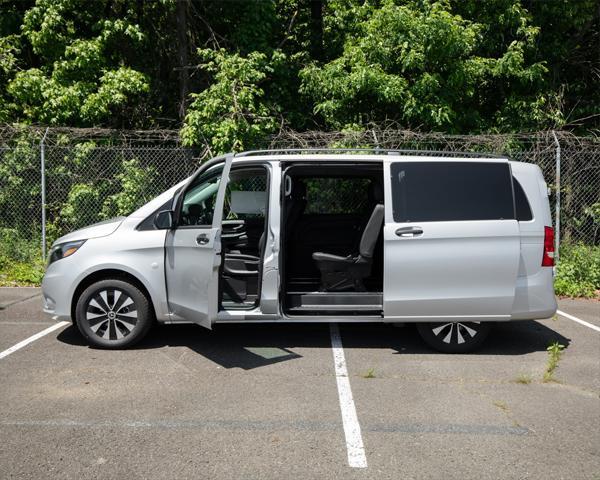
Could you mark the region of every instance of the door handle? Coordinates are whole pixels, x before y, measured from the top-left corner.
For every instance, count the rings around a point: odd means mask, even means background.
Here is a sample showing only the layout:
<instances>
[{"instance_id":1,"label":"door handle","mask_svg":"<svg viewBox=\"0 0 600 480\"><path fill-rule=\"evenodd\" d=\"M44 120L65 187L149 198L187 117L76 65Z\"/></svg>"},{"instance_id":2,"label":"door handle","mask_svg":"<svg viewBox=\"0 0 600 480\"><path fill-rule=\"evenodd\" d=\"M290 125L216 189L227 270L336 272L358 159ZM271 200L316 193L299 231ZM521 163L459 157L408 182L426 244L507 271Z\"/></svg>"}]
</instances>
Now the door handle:
<instances>
[{"instance_id":1,"label":"door handle","mask_svg":"<svg viewBox=\"0 0 600 480\"><path fill-rule=\"evenodd\" d=\"M209 243L209 237L206 235L208 234L201 233L203 234L199 234L196 238L196 241L197 245L205 245Z\"/></svg>"},{"instance_id":2,"label":"door handle","mask_svg":"<svg viewBox=\"0 0 600 480\"><path fill-rule=\"evenodd\" d=\"M423 234L423 229L420 227L400 227L402 228L398 228L395 232L396 235L402 238L406 238L420 236Z\"/></svg>"}]
</instances>

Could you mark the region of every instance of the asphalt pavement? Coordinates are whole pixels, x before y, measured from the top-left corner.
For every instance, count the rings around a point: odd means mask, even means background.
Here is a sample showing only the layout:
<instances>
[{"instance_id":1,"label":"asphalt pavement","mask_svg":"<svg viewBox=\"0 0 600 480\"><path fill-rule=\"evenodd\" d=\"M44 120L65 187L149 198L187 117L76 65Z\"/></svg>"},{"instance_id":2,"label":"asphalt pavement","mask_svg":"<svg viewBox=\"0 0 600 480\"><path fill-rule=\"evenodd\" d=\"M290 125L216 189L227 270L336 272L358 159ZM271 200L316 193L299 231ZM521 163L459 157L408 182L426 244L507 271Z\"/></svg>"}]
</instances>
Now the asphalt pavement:
<instances>
[{"instance_id":1,"label":"asphalt pavement","mask_svg":"<svg viewBox=\"0 0 600 480\"><path fill-rule=\"evenodd\" d=\"M352 324L339 326L351 403L340 392L340 371L334 362L330 326L323 324L293 325L277 324L219 325L213 332L189 325L155 327L144 342L130 350L106 351L88 347L73 325L62 326L0 359L0 478L231 479L333 478L456 479L600 479L600 332L559 315L554 319L496 324L483 348L469 355L445 355L427 349L412 326ZM0 353L57 323L42 313L39 289L0 288ZM560 310L600 327L600 301L559 300ZM354 468L349 465L348 407L354 409L366 467ZM566 346L552 382L542 381L548 358L547 346L555 341Z\"/></svg>"}]
</instances>

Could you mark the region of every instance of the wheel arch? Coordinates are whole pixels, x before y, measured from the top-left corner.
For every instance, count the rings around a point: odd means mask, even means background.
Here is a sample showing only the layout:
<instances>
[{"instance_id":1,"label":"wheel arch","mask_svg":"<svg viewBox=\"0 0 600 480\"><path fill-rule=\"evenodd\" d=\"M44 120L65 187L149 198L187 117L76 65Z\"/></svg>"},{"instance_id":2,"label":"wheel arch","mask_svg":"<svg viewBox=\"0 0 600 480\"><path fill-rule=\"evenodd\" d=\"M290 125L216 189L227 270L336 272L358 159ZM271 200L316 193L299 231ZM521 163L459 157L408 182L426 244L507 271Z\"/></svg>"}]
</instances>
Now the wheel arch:
<instances>
[{"instance_id":1,"label":"wheel arch","mask_svg":"<svg viewBox=\"0 0 600 480\"><path fill-rule=\"evenodd\" d=\"M156 320L156 313L152 297L143 282L134 275L126 271L113 268L105 268L91 273L82 279L77 286L72 297L70 311L72 320L74 321L76 317L76 308L78 300L85 289L98 281L109 279L116 279L126 281L136 286L146 297L150 306L152 315Z\"/></svg>"}]
</instances>

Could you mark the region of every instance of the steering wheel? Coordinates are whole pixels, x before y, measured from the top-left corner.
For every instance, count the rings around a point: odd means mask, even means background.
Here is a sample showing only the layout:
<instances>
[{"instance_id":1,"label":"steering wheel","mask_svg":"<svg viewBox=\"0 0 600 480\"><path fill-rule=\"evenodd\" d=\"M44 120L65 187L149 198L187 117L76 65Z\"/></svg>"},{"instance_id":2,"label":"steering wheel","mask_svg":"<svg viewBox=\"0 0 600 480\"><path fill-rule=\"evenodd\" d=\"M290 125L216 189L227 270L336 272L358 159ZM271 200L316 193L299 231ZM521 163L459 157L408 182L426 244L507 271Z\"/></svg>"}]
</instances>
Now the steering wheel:
<instances>
[{"instance_id":1,"label":"steering wheel","mask_svg":"<svg viewBox=\"0 0 600 480\"><path fill-rule=\"evenodd\" d=\"M185 225L203 225L208 224L206 216L208 216L206 211L201 204L189 204L187 207L187 212L182 215ZM211 219L208 219L210 223Z\"/></svg>"}]
</instances>

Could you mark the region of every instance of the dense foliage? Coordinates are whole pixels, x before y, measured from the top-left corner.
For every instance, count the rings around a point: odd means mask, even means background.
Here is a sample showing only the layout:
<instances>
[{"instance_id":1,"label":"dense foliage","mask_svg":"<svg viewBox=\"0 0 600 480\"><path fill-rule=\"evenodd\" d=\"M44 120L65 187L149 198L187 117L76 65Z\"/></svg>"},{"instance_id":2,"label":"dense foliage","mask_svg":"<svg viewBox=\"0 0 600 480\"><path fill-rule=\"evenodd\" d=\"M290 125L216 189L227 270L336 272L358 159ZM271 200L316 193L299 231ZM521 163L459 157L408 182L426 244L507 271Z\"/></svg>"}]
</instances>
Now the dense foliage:
<instances>
[{"instance_id":1,"label":"dense foliage","mask_svg":"<svg viewBox=\"0 0 600 480\"><path fill-rule=\"evenodd\" d=\"M366 121L380 121L391 118L398 119L406 126L448 130L455 132L499 128L506 124L519 128L519 123L533 125L538 121L548 121L553 113L547 104L539 87L547 70L543 62L527 59L527 51L532 49L539 30L523 21L514 26L513 39L498 42L493 52L485 52L485 26L454 14L446 3L396 5L392 0L385 0L378 9L366 4L352 9L353 23L345 37L341 55L323 66L312 64L302 70L302 90L315 101L315 111L321 114L327 124L335 128L343 127L349 120L360 124ZM512 118L514 110L522 112L525 118Z\"/></svg>"},{"instance_id":2,"label":"dense foliage","mask_svg":"<svg viewBox=\"0 0 600 480\"><path fill-rule=\"evenodd\" d=\"M0 228L0 286L39 285L43 276L45 265L39 253L40 243L32 240L23 236L16 229Z\"/></svg>"},{"instance_id":3,"label":"dense foliage","mask_svg":"<svg viewBox=\"0 0 600 480\"><path fill-rule=\"evenodd\" d=\"M561 247L560 254L560 258L557 269L555 281L555 290L557 295L573 297L591 297L600 296L600 246L589 246L580 244L574 245L565 244Z\"/></svg>"},{"instance_id":4,"label":"dense foliage","mask_svg":"<svg viewBox=\"0 0 600 480\"><path fill-rule=\"evenodd\" d=\"M598 127L600 102L598 49L600 8L595 0L562 1L500 0L254 0L238 1L196 0L29 0L15 1L0 0L0 122L19 122L77 127L96 126L127 128L182 127L182 140L190 145L208 142L215 152L254 146L261 138L283 126L298 130L360 128L370 122L396 121L400 127L460 133L533 130L569 126L584 131Z\"/></svg>"}]
</instances>

